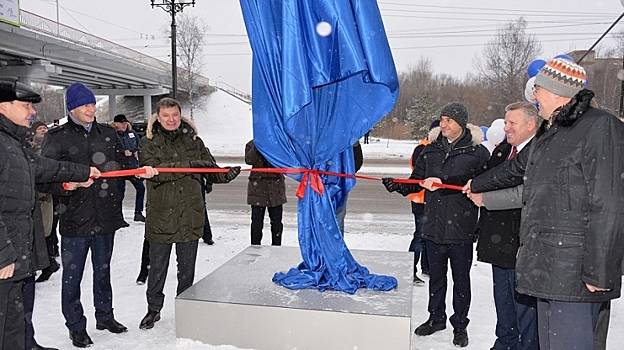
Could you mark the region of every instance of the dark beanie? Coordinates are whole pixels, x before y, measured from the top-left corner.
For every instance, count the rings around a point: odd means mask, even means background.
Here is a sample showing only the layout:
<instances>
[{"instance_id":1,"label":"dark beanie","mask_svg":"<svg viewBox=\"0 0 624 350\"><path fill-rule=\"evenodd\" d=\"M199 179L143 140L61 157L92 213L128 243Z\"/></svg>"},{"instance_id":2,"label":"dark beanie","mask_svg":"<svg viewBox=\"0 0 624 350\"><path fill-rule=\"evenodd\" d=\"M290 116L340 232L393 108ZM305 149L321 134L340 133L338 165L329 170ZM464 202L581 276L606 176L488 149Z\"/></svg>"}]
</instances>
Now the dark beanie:
<instances>
[{"instance_id":1,"label":"dark beanie","mask_svg":"<svg viewBox=\"0 0 624 350\"><path fill-rule=\"evenodd\" d=\"M458 124L464 128L466 127L468 120L468 112L466 108L463 104L457 102L453 102L448 104L443 107L440 113L440 117L445 116L455 120Z\"/></svg>"},{"instance_id":2,"label":"dark beanie","mask_svg":"<svg viewBox=\"0 0 624 350\"><path fill-rule=\"evenodd\" d=\"M66 100L67 110L70 111L78 107L89 104L95 104L96 102L95 96L89 88L83 84L78 82L74 82L68 87L66 91Z\"/></svg>"},{"instance_id":3,"label":"dark beanie","mask_svg":"<svg viewBox=\"0 0 624 350\"><path fill-rule=\"evenodd\" d=\"M433 120L429 127L429 131L430 131L435 128L440 126L440 120L438 119L434 119L436 120Z\"/></svg>"},{"instance_id":4,"label":"dark beanie","mask_svg":"<svg viewBox=\"0 0 624 350\"><path fill-rule=\"evenodd\" d=\"M118 114L114 116L114 122L129 122L127 118L124 114Z\"/></svg>"}]
</instances>

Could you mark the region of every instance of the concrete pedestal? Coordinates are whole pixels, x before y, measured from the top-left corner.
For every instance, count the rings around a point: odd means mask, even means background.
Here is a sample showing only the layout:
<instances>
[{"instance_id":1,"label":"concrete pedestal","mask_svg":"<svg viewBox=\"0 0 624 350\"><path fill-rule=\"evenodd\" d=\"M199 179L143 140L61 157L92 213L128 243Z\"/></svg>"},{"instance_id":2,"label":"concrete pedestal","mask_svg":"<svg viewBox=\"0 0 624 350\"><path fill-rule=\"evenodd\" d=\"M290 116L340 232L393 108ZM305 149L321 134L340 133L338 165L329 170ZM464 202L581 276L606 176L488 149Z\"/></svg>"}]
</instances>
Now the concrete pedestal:
<instances>
[{"instance_id":1,"label":"concrete pedestal","mask_svg":"<svg viewBox=\"0 0 624 350\"><path fill-rule=\"evenodd\" d=\"M230 344L240 348L264 350L291 349L367 349L384 350L397 349L408 350L410 346L412 298L412 284L411 280L413 259L412 253L356 250L351 251L357 261L368 268L372 273L392 275L400 281L397 289L389 292L380 292L361 289L354 295L332 291L321 292L310 289L293 291L274 284L271 280L276 271L285 271L301 262L299 248L291 247L250 246L176 298L175 307L177 337L191 339L214 345Z\"/></svg>"}]
</instances>

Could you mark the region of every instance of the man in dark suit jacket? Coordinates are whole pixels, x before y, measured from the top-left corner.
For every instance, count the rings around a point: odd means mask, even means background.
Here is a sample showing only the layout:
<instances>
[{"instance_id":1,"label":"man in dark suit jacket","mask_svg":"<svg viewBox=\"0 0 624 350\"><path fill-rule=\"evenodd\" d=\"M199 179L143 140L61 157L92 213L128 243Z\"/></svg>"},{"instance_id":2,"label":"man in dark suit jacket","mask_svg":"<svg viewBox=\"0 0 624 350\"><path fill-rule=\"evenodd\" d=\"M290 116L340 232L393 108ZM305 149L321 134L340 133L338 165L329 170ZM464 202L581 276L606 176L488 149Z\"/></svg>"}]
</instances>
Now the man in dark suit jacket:
<instances>
[{"instance_id":1,"label":"man in dark suit jacket","mask_svg":"<svg viewBox=\"0 0 624 350\"><path fill-rule=\"evenodd\" d=\"M469 194L474 203L482 208L479 223L479 237L477 247L477 260L492 264L493 289L494 299L497 316L496 334L497 338L492 349L496 350L509 349L538 349L536 298L515 292L515 270L516 256L519 245L519 239L521 211L521 201L506 200L509 202L517 202L520 207L506 210L490 210L497 207L484 206L484 202L493 202L491 192ZM519 152L528 152L530 144L538 129L540 118L535 107L527 102L517 102L506 106L505 124L506 141L497 146L493 151L487 165L488 168L493 168L516 157Z\"/></svg>"}]
</instances>

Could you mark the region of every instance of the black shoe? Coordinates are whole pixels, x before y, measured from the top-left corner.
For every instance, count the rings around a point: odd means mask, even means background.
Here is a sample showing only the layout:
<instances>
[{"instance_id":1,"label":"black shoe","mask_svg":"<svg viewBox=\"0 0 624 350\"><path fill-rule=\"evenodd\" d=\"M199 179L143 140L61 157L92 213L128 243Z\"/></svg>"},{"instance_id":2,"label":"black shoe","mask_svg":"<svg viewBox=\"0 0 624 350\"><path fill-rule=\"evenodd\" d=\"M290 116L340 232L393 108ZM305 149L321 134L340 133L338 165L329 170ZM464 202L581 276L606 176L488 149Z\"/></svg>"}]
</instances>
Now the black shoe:
<instances>
[{"instance_id":1,"label":"black shoe","mask_svg":"<svg viewBox=\"0 0 624 350\"><path fill-rule=\"evenodd\" d=\"M427 321L416 328L415 333L416 335L423 336L427 336L432 334L438 331L443 330L446 328L446 322L435 322L432 320L427 320Z\"/></svg>"},{"instance_id":2,"label":"black shoe","mask_svg":"<svg viewBox=\"0 0 624 350\"><path fill-rule=\"evenodd\" d=\"M160 313L156 311L148 311L148 312L142 320L141 320L139 328L145 330L153 328L155 323L160 320Z\"/></svg>"},{"instance_id":3,"label":"black shoe","mask_svg":"<svg viewBox=\"0 0 624 350\"><path fill-rule=\"evenodd\" d=\"M214 245L214 243L213 239L207 239L209 240L204 240L204 243L208 245Z\"/></svg>"},{"instance_id":4,"label":"black shoe","mask_svg":"<svg viewBox=\"0 0 624 350\"><path fill-rule=\"evenodd\" d=\"M425 283L425 281L420 278L416 275L413 276L413 281L414 285L421 286L423 286Z\"/></svg>"},{"instance_id":5,"label":"black shoe","mask_svg":"<svg viewBox=\"0 0 624 350\"><path fill-rule=\"evenodd\" d=\"M35 282L44 282L48 280L51 276L52 274L56 272L60 269L60 265L54 260L53 259L51 265L46 268L42 270L42 272L36 280Z\"/></svg>"},{"instance_id":6,"label":"black shoe","mask_svg":"<svg viewBox=\"0 0 624 350\"><path fill-rule=\"evenodd\" d=\"M460 347L465 347L469 344L467 330L464 328L455 328L453 332L454 334L453 340L453 344Z\"/></svg>"},{"instance_id":7,"label":"black shoe","mask_svg":"<svg viewBox=\"0 0 624 350\"><path fill-rule=\"evenodd\" d=\"M81 348L85 348L90 346L94 343L93 342L87 333L85 329L81 329L83 330L75 331L71 331L69 332L69 336L72 341L72 344L77 347Z\"/></svg>"},{"instance_id":8,"label":"black shoe","mask_svg":"<svg viewBox=\"0 0 624 350\"><path fill-rule=\"evenodd\" d=\"M148 270L146 269L144 270L142 269L139 274L136 280L136 284L139 285L144 285L148 276Z\"/></svg>"},{"instance_id":9,"label":"black shoe","mask_svg":"<svg viewBox=\"0 0 624 350\"><path fill-rule=\"evenodd\" d=\"M107 330L112 333L116 333L115 334L127 332L127 327L124 326L118 322L113 318L109 320L96 322L96 329L99 330Z\"/></svg>"},{"instance_id":10,"label":"black shoe","mask_svg":"<svg viewBox=\"0 0 624 350\"><path fill-rule=\"evenodd\" d=\"M51 254L49 254L53 257L59 257L59 248L57 244L53 244L55 245L52 245Z\"/></svg>"},{"instance_id":11,"label":"black shoe","mask_svg":"<svg viewBox=\"0 0 624 350\"><path fill-rule=\"evenodd\" d=\"M30 350L60 350L56 348L47 347L44 347L36 343L35 343L31 349L27 349Z\"/></svg>"},{"instance_id":12,"label":"black shoe","mask_svg":"<svg viewBox=\"0 0 624 350\"><path fill-rule=\"evenodd\" d=\"M146 220L142 213L138 212L134 214L134 221L137 222L145 222Z\"/></svg>"},{"instance_id":13,"label":"black shoe","mask_svg":"<svg viewBox=\"0 0 624 350\"><path fill-rule=\"evenodd\" d=\"M119 227L124 228L125 228L130 226L129 222L128 224L125 220L123 220L121 226Z\"/></svg>"}]
</instances>

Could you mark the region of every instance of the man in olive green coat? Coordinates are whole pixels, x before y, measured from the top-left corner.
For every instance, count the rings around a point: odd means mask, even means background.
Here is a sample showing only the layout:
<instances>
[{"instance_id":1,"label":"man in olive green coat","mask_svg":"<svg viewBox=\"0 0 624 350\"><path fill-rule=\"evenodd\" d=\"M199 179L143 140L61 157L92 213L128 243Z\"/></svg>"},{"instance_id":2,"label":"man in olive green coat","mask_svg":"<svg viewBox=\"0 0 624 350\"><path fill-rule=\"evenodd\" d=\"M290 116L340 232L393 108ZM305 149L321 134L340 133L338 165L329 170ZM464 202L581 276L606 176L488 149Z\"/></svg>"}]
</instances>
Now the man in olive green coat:
<instances>
[{"instance_id":1,"label":"man in olive green coat","mask_svg":"<svg viewBox=\"0 0 624 350\"><path fill-rule=\"evenodd\" d=\"M148 276L147 291L148 312L140 324L140 329L151 329L160 318L160 312L164 303L164 296L163 292L172 246L175 242L176 248L178 285L177 290L178 295L193 284L196 257L199 239L203 233L205 203L202 196L201 175L188 173L162 173L147 181L147 195L146 206L147 210L145 239L149 242L150 267ZM175 99L163 98L157 103L156 115L149 119L145 137L141 140L139 148L139 159L141 164L157 167L183 167L218 168L217 164L213 161L191 122L181 117L181 107ZM226 183L232 181L240 172L240 167L231 167L227 173L205 174L210 183Z\"/></svg>"}]
</instances>

